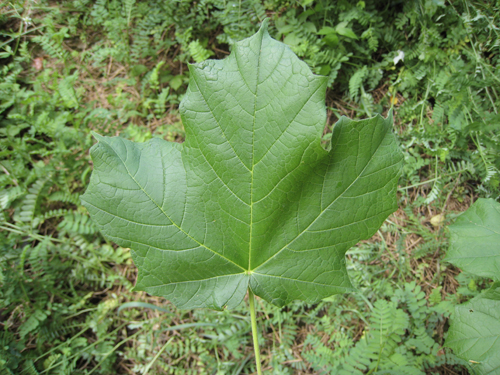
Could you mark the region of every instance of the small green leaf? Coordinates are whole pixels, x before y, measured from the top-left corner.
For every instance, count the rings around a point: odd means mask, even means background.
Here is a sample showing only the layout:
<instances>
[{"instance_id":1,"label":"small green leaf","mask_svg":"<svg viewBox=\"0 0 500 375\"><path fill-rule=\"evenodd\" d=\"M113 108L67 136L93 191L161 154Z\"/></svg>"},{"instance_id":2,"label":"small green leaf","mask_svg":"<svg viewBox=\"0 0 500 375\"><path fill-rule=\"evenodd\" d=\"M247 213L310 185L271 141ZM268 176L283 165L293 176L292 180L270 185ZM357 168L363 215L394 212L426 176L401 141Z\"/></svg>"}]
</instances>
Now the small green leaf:
<instances>
[{"instance_id":1,"label":"small green leaf","mask_svg":"<svg viewBox=\"0 0 500 375\"><path fill-rule=\"evenodd\" d=\"M139 65L134 65L130 70L130 74L132 77L136 77L140 76L145 73L149 70L146 66L142 64L137 64Z\"/></svg>"},{"instance_id":2,"label":"small green leaf","mask_svg":"<svg viewBox=\"0 0 500 375\"><path fill-rule=\"evenodd\" d=\"M335 29L338 34L357 40L358 38L351 28L346 26L349 24L346 22L342 22L338 24Z\"/></svg>"},{"instance_id":3,"label":"small green leaf","mask_svg":"<svg viewBox=\"0 0 500 375\"><path fill-rule=\"evenodd\" d=\"M300 2L303 7L305 7L313 2L315 0L301 0Z\"/></svg>"},{"instance_id":4,"label":"small green leaf","mask_svg":"<svg viewBox=\"0 0 500 375\"><path fill-rule=\"evenodd\" d=\"M464 213L458 217L454 224L449 226L451 237L451 243L445 260L460 268L464 271L472 273L476 275L493 279L500 280L500 204L492 199L486 199L480 198Z\"/></svg>"},{"instance_id":5,"label":"small green leaf","mask_svg":"<svg viewBox=\"0 0 500 375\"><path fill-rule=\"evenodd\" d=\"M336 34L329 34L324 37L323 40L325 43L326 44L332 47L334 47L338 45L339 40Z\"/></svg>"},{"instance_id":6,"label":"small green leaf","mask_svg":"<svg viewBox=\"0 0 500 375\"><path fill-rule=\"evenodd\" d=\"M338 43L338 38L337 33L334 28L327 26L325 26L320 29L317 34L320 35L324 35L323 41L328 45L335 47Z\"/></svg>"},{"instance_id":7,"label":"small green leaf","mask_svg":"<svg viewBox=\"0 0 500 375\"><path fill-rule=\"evenodd\" d=\"M44 311L36 309L30 316L27 321L24 322L21 326L19 331L20 333L20 337L23 338L29 333L33 331L39 327L40 323L44 321L47 317L47 315Z\"/></svg>"},{"instance_id":8,"label":"small green leaf","mask_svg":"<svg viewBox=\"0 0 500 375\"><path fill-rule=\"evenodd\" d=\"M468 361L479 374L500 374L500 282L496 282L489 290L474 298L468 302L455 307L455 313L450 320L450 329L445 345L451 348L458 357ZM478 199L465 213L459 216L454 224L450 226L451 238L450 248L445 260L468 272L481 276L499 280L500 276L500 204L492 199Z\"/></svg>"},{"instance_id":9,"label":"small green leaf","mask_svg":"<svg viewBox=\"0 0 500 375\"><path fill-rule=\"evenodd\" d=\"M328 26L324 26L326 27L322 27L318 32L318 35L322 35L337 34L337 33L334 28Z\"/></svg>"},{"instance_id":10,"label":"small green leaf","mask_svg":"<svg viewBox=\"0 0 500 375\"><path fill-rule=\"evenodd\" d=\"M285 37L284 42L286 44L290 46L294 46L298 45L302 42L302 38L292 32Z\"/></svg>"},{"instance_id":11,"label":"small green leaf","mask_svg":"<svg viewBox=\"0 0 500 375\"><path fill-rule=\"evenodd\" d=\"M242 301L248 289L271 303L280 306L297 299L312 303L331 295L352 290L345 264L345 253L350 246L373 235L390 213L397 209L396 192L402 156L392 131L392 115L353 122L343 116L334 126L329 151L322 149L321 138L326 120L325 94L327 78L315 75L286 45L270 38L265 22L257 34L236 44L230 56L223 60L209 60L190 66L190 84L179 109L186 132L186 140L182 145L155 139L139 144L124 139L96 136L98 142L91 150L94 168L90 184L82 200L103 234L123 247L130 247L139 272L136 289L167 298L181 308L208 307L216 309L235 307Z\"/></svg>"},{"instance_id":12,"label":"small green leaf","mask_svg":"<svg viewBox=\"0 0 500 375\"><path fill-rule=\"evenodd\" d=\"M170 80L169 84L172 89L177 90L178 90L183 83L183 75L176 75Z\"/></svg>"},{"instance_id":13,"label":"small green leaf","mask_svg":"<svg viewBox=\"0 0 500 375\"><path fill-rule=\"evenodd\" d=\"M455 355L469 362L471 366L478 374L489 375L496 375L500 374L500 287L494 285L491 289L484 293L463 304L456 306L454 315L450 321L450 326L447 338L444 345L452 349Z\"/></svg>"}]
</instances>

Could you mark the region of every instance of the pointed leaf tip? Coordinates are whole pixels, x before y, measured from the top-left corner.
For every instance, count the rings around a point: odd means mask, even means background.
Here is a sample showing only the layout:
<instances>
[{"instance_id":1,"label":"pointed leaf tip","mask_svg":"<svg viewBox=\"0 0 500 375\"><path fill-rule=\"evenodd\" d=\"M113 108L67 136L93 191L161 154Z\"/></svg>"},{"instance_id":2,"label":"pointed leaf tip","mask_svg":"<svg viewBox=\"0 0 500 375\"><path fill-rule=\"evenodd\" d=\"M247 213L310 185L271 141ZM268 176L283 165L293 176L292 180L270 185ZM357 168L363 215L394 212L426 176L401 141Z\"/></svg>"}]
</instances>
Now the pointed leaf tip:
<instances>
[{"instance_id":1,"label":"pointed leaf tip","mask_svg":"<svg viewBox=\"0 0 500 375\"><path fill-rule=\"evenodd\" d=\"M97 141L101 141L105 138L104 137L97 133L98 132L92 131L91 130L91 134Z\"/></svg>"},{"instance_id":2,"label":"pointed leaf tip","mask_svg":"<svg viewBox=\"0 0 500 375\"><path fill-rule=\"evenodd\" d=\"M269 21L270 21L269 17L265 17L260 26L259 31L269 32L268 31Z\"/></svg>"}]
</instances>

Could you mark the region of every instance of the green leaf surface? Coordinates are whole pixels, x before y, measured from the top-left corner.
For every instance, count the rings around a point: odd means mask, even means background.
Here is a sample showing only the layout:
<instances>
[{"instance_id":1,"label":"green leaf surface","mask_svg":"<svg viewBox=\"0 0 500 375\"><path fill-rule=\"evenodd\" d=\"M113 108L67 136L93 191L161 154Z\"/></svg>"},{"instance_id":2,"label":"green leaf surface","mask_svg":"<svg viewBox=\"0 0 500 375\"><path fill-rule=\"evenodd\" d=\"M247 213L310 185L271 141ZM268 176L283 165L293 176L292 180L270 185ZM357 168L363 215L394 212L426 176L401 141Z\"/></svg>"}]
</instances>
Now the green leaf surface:
<instances>
[{"instance_id":1,"label":"green leaf surface","mask_svg":"<svg viewBox=\"0 0 500 375\"><path fill-rule=\"evenodd\" d=\"M358 38L357 36L350 27L347 27L348 23L346 22L342 22L338 24L335 29L338 34L357 40Z\"/></svg>"},{"instance_id":2,"label":"green leaf surface","mask_svg":"<svg viewBox=\"0 0 500 375\"><path fill-rule=\"evenodd\" d=\"M496 375L500 374L500 287L494 285L491 289L484 293L463 304L456 306L454 315L450 321L451 322L445 346L450 347L457 356L469 362L475 373L485 375Z\"/></svg>"},{"instance_id":3,"label":"green leaf surface","mask_svg":"<svg viewBox=\"0 0 500 375\"><path fill-rule=\"evenodd\" d=\"M333 129L330 151L324 151L320 142L326 119L325 96L327 78L313 74L305 63L299 60L288 47L269 37L266 22L257 34L236 44L230 56L223 60L209 60L190 66L191 77L187 92L180 106L181 117L186 130L186 142L178 144L156 139L140 144L120 138L96 137L99 141L90 151L95 166L90 185L82 200L103 234L123 247L130 247L139 272L136 289L167 298L181 308L209 307L217 309L234 307L242 301L248 288L255 294L278 306L297 299L312 303L331 295L353 290L345 268L345 251L356 243L373 235L388 215L397 208L396 191L402 156L392 131L392 115L354 122L342 117Z\"/></svg>"},{"instance_id":4,"label":"green leaf surface","mask_svg":"<svg viewBox=\"0 0 500 375\"><path fill-rule=\"evenodd\" d=\"M458 217L454 224L449 226L451 236L450 247L447 253L445 260L460 268L464 271L472 273L476 275L493 279L500 280L500 204L492 199L486 199L480 198L464 213Z\"/></svg>"}]
</instances>

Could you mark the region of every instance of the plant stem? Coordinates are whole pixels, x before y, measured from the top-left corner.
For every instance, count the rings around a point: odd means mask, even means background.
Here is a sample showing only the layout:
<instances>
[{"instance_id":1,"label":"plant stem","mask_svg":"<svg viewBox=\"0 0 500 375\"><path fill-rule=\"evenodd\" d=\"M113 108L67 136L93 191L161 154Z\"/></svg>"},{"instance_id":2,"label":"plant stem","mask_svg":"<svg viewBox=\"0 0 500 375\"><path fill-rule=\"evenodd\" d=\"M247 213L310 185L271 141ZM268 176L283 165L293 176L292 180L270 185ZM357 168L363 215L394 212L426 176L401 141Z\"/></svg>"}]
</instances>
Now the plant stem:
<instances>
[{"instance_id":1,"label":"plant stem","mask_svg":"<svg viewBox=\"0 0 500 375\"><path fill-rule=\"evenodd\" d=\"M255 308L255 298L253 292L248 288L249 296L249 301L251 318L251 322L253 341L257 371L258 375L262 375L261 363L260 358L260 352L257 333L256 311Z\"/></svg>"}]
</instances>

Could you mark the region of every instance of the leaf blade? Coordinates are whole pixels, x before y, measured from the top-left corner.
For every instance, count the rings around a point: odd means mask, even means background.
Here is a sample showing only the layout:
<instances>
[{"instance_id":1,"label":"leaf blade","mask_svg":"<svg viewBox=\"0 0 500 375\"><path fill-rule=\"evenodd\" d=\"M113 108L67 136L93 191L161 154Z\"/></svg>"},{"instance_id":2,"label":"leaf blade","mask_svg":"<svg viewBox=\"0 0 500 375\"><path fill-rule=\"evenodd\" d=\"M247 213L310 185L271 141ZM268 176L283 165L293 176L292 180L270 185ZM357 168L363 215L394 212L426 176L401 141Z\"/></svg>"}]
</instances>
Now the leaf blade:
<instances>
[{"instance_id":1,"label":"leaf blade","mask_svg":"<svg viewBox=\"0 0 500 375\"><path fill-rule=\"evenodd\" d=\"M492 199L488 199L480 198L464 213L459 216L453 225L448 226L452 237L450 247L444 260L449 262L462 269L480 276L500 280L500 204Z\"/></svg>"},{"instance_id":2,"label":"leaf blade","mask_svg":"<svg viewBox=\"0 0 500 375\"><path fill-rule=\"evenodd\" d=\"M345 252L360 240L369 238L375 233L387 216L397 208L396 200L389 198L395 196L401 159L391 131L392 117L385 120L380 117L373 119L355 122L343 118L334 127L331 152L314 171L318 182L312 177L306 179L310 182L301 192L301 199L296 206L290 202L289 208L292 214L298 213L288 219L291 223L309 221L296 235L292 240L287 241L276 254L270 257L255 270L255 275L250 282L252 289L260 295L269 295L273 290L281 296L286 295L286 299L273 299L271 303L283 305L294 299L300 299L312 302L332 294L353 290L345 269ZM376 195L370 198L378 203L376 215L370 214L370 206L355 202L358 193L363 200L366 194ZM311 287L301 286L296 294L287 289L287 285L279 281L281 278L299 281L304 285L309 283ZM353 123L357 126L356 132L366 131L364 137L359 137L356 146L352 141L352 137L345 133L353 130ZM358 161L364 159L365 166L350 173L343 173L341 179L338 172L355 168L350 161ZM368 150L363 147L368 139L373 140L377 132L380 142L376 147ZM282 234L293 232L293 225L285 222L281 230ZM352 217L349 211L353 206L358 208L358 219ZM380 170L385 170L393 179L381 178ZM374 165L381 169L376 171L369 168ZM313 216L311 207L316 207L317 210ZM338 241L332 240L332 237L342 238ZM324 177L321 185L318 177ZM271 276L276 282L268 280ZM367 181L359 181L365 177ZM339 211L347 214L339 215ZM325 186L331 187L325 191Z\"/></svg>"},{"instance_id":3,"label":"leaf blade","mask_svg":"<svg viewBox=\"0 0 500 375\"><path fill-rule=\"evenodd\" d=\"M496 285L486 292L461 305L456 305L454 315L450 322L449 332L444 345L451 348L457 356L471 363L471 366L478 371L478 373L491 375L500 374L500 325L500 288Z\"/></svg>"},{"instance_id":4,"label":"leaf blade","mask_svg":"<svg viewBox=\"0 0 500 375\"><path fill-rule=\"evenodd\" d=\"M265 23L256 35L238 43L229 57L220 61L209 60L190 66L191 80L180 107L181 117L186 130L186 141L181 145L154 139L143 144L137 144L118 138L98 137L99 143L90 150L95 166L90 185L82 200L104 235L124 247L130 247L139 272L136 288L167 298L181 308L208 307L218 309L236 306L242 300L249 285L256 294L277 305L282 305L294 299L302 299L310 302L351 289L344 258L345 251L361 239L369 237L396 207L395 192L402 156L391 130L393 117L351 122L343 117L334 128L331 151L327 152L321 147L321 135L326 119L325 97L326 77L317 76L284 45L270 38Z\"/></svg>"},{"instance_id":5,"label":"leaf blade","mask_svg":"<svg viewBox=\"0 0 500 375\"><path fill-rule=\"evenodd\" d=\"M98 136L99 143L95 145L91 151L95 166L101 173L93 173L90 186L82 201L105 236L121 246L131 248L135 264L141 269L135 289L165 296L179 306L213 306L217 308L227 305L233 306L231 294L221 292L230 283L242 299L246 291L244 270L232 261L193 238L181 224L184 218L178 213L183 211L176 202L184 202L182 195L187 184L180 157L180 145L156 139L144 144L137 144L117 137L111 138ZM201 272L205 275L196 280L202 290L211 287L213 292L207 296L205 300L197 301L197 290L186 286L192 279L183 271L189 267L194 275ZM166 273L160 270L166 253L170 253L168 264L162 265L170 271ZM155 161L164 159L173 160L167 168ZM177 198L165 203L164 195ZM167 175L170 183L164 183ZM190 262L194 257L198 262ZM149 190L143 187L150 185ZM167 245L164 238L169 239Z\"/></svg>"}]
</instances>

